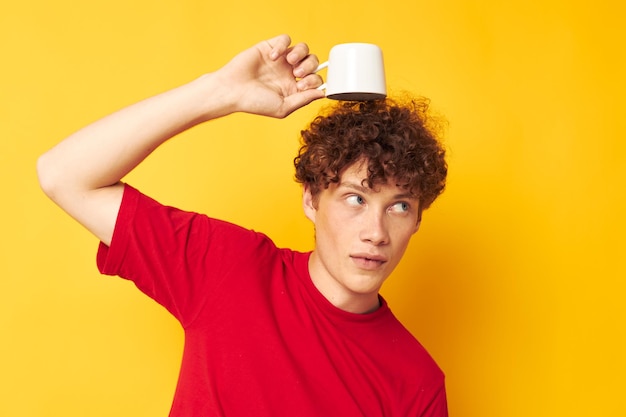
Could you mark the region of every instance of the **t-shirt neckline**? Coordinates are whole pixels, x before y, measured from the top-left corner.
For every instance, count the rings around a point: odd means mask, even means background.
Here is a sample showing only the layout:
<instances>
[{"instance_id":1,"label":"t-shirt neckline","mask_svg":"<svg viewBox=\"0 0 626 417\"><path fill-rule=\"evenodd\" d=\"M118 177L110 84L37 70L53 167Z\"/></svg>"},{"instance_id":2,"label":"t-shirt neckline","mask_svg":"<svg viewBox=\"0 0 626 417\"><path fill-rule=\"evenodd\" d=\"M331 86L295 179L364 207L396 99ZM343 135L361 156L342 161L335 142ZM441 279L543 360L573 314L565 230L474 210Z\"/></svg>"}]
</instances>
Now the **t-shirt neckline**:
<instances>
[{"instance_id":1,"label":"t-shirt neckline","mask_svg":"<svg viewBox=\"0 0 626 417\"><path fill-rule=\"evenodd\" d=\"M380 307L376 310L372 312L362 314L349 312L341 309L332 304L317 288L313 282L308 267L310 257L312 252L296 253L296 266L298 274L304 285L307 291L310 295L315 303L328 314L344 321L359 323L370 323L388 314L389 308L385 299L379 293L378 297L380 301Z\"/></svg>"}]
</instances>

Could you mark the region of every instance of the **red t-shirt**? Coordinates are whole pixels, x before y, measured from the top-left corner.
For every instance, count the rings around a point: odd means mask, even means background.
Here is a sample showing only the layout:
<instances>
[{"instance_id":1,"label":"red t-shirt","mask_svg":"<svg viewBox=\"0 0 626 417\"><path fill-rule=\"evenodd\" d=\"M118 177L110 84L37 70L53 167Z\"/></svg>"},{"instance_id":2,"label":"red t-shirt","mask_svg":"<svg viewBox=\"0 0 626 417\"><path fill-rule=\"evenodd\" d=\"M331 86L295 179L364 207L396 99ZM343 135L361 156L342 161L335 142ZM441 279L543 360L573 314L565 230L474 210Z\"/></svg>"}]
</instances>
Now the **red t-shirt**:
<instances>
[{"instance_id":1,"label":"red t-shirt","mask_svg":"<svg viewBox=\"0 0 626 417\"><path fill-rule=\"evenodd\" d=\"M181 323L185 332L185 344L180 374L170 417L280 417L370 417L374 416L399 417L446 417L447 411L443 373L419 342L401 325L381 297L381 308L370 314L352 314L334 307L314 286L308 272L308 254L278 248L265 235L199 214L163 206L127 185L110 248L101 243L98 254L98 267L102 273L121 276L133 281L138 288L169 310Z\"/></svg>"}]
</instances>

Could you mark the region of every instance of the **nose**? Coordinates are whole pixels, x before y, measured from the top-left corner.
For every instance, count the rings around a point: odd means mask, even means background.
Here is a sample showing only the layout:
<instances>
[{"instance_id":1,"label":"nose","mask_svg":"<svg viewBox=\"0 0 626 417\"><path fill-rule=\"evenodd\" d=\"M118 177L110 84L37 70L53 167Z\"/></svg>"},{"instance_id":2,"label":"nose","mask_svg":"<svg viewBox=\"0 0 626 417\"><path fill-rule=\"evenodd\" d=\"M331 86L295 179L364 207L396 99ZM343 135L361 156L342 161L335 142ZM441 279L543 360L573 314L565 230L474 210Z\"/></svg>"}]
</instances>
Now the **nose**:
<instances>
[{"instance_id":1,"label":"nose","mask_svg":"<svg viewBox=\"0 0 626 417\"><path fill-rule=\"evenodd\" d=\"M389 234L386 216L381 212L374 210L368 210L364 215L360 235L360 239L363 241L368 242L377 246L389 243Z\"/></svg>"}]
</instances>

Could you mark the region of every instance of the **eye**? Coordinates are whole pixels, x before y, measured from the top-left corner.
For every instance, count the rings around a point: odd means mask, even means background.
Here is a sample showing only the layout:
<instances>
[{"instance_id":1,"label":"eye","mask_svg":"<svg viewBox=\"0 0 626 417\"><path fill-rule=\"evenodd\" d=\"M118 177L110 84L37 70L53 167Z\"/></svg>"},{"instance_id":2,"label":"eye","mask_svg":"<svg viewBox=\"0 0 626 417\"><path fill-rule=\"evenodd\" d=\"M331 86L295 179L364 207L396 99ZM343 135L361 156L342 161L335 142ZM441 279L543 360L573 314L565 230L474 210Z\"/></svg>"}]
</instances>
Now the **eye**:
<instances>
[{"instance_id":1,"label":"eye","mask_svg":"<svg viewBox=\"0 0 626 417\"><path fill-rule=\"evenodd\" d=\"M351 195L347 197L347 201L349 205L354 206L358 206L363 205L365 201L364 200L361 196L357 195Z\"/></svg>"},{"instance_id":2,"label":"eye","mask_svg":"<svg viewBox=\"0 0 626 417\"><path fill-rule=\"evenodd\" d=\"M408 203L404 202L397 202L390 208L392 212L399 213L405 213L409 211L411 207Z\"/></svg>"}]
</instances>

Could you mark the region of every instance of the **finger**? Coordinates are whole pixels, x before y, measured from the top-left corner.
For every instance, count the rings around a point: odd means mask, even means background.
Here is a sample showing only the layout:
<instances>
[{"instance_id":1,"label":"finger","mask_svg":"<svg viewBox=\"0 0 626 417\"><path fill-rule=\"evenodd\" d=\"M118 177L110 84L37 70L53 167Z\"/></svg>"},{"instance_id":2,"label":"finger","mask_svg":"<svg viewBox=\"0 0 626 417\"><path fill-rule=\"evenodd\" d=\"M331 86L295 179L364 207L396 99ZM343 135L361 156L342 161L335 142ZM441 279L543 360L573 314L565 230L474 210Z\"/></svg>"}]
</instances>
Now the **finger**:
<instances>
[{"instance_id":1,"label":"finger","mask_svg":"<svg viewBox=\"0 0 626 417\"><path fill-rule=\"evenodd\" d=\"M271 49L270 52L270 57L273 61L287 52L291 43L291 39L287 34L282 34L277 36L266 41L269 45Z\"/></svg>"},{"instance_id":2,"label":"finger","mask_svg":"<svg viewBox=\"0 0 626 417\"><path fill-rule=\"evenodd\" d=\"M305 43L299 43L291 47L286 57L288 63L293 66L297 65L300 61L304 60L309 54L309 46Z\"/></svg>"},{"instance_id":3,"label":"finger","mask_svg":"<svg viewBox=\"0 0 626 417\"><path fill-rule=\"evenodd\" d=\"M302 60L294 67L293 72L294 76L300 78L304 77L315 72L319 65L319 61L316 55L308 55Z\"/></svg>"},{"instance_id":4,"label":"finger","mask_svg":"<svg viewBox=\"0 0 626 417\"><path fill-rule=\"evenodd\" d=\"M312 102L313 101L324 97L325 95L323 91L315 89L309 89L289 96L285 98L284 105L281 116L284 117L296 110Z\"/></svg>"},{"instance_id":5,"label":"finger","mask_svg":"<svg viewBox=\"0 0 626 417\"><path fill-rule=\"evenodd\" d=\"M297 87L299 91L302 91L312 89L316 89L324 83L322 77L317 74L313 73L306 76L297 81Z\"/></svg>"}]
</instances>

